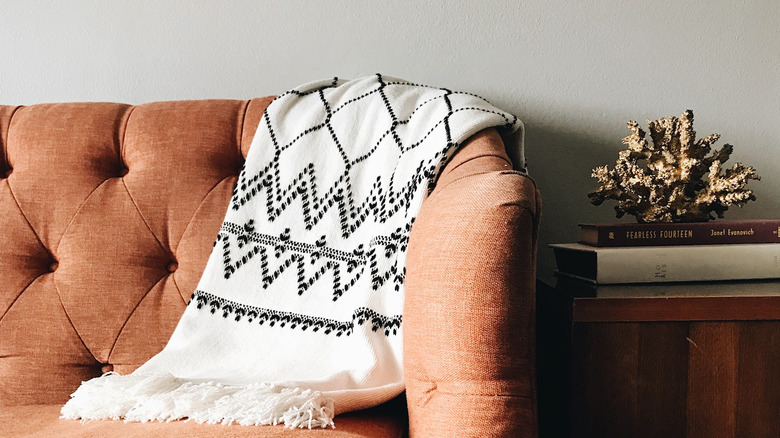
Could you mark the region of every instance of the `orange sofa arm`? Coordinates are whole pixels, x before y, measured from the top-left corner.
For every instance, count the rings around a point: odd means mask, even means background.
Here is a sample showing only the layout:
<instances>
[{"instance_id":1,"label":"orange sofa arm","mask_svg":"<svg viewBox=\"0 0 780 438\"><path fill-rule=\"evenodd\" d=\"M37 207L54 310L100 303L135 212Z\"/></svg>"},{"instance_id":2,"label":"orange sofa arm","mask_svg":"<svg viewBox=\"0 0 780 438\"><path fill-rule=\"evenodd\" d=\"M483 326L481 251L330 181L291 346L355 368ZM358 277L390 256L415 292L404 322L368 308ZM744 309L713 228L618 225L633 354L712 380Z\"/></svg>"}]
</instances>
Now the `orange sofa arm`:
<instances>
[{"instance_id":1,"label":"orange sofa arm","mask_svg":"<svg viewBox=\"0 0 780 438\"><path fill-rule=\"evenodd\" d=\"M411 437L537 437L534 326L536 253L540 205L539 194L531 178L512 170L496 131L488 130L477 135L454 156L430 196L425 201L411 232L407 264L406 293L404 315L404 363Z\"/></svg>"}]
</instances>

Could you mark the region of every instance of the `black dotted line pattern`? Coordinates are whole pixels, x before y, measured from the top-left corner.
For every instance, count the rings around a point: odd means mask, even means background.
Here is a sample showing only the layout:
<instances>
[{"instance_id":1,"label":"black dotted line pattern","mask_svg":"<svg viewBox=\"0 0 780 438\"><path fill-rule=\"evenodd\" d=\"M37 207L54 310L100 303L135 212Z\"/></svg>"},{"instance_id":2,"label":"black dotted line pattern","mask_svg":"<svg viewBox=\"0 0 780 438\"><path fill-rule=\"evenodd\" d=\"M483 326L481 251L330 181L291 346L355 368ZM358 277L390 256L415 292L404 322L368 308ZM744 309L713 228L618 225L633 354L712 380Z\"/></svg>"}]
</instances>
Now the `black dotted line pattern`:
<instances>
[{"instance_id":1,"label":"black dotted line pattern","mask_svg":"<svg viewBox=\"0 0 780 438\"><path fill-rule=\"evenodd\" d=\"M405 268L399 266L397 254L406 252L411 228L414 221L410 220L405 226L396 228L389 236L375 236L369 241L367 246L360 244L350 252L326 247L326 236L321 236L314 244L291 240L290 229L286 228L278 237L256 232L253 219L242 225L229 222L224 222L214 244L222 243L224 277L227 281L239 269L251 262L255 256L259 257L259 272L262 286L265 290L288 269L295 267L297 271L297 292L300 297L328 272L332 272L332 300L336 301L356 284L367 270L371 278L372 289L376 291L387 282L394 284L394 288L397 293L405 279ZM394 258L388 269L380 272L379 258L383 255L386 259ZM234 244L243 253L233 259ZM269 253L272 251L276 266L272 268ZM326 261L318 263L322 259Z\"/></svg>"},{"instance_id":2,"label":"black dotted line pattern","mask_svg":"<svg viewBox=\"0 0 780 438\"><path fill-rule=\"evenodd\" d=\"M421 162L411 180L397 192L392 190L395 171L386 182L379 176L367 198L358 203L353 197L350 171L353 166L369 158L388 135L392 135L401 155L418 147L443 123L449 140L450 135L449 116L462 111L479 111L494 114L503 118L507 127L517 124L517 117L508 118L505 113L472 106L454 109L448 97L453 94L468 94L486 100L469 93L455 93L446 89L439 89L445 93L431 98L419 105L406 120L398 120L384 92L385 88L391 85L413 86L418 87L422 85L399 82L384 82L381 75L377 75L378 88L352 99L333 110L324 95L323 90L336 86L338 82L337 78L328 86L302 93L296 91L285 93L305 96L316 92L327 113L325 121L301 132L291 141L283 145L279 144L267 109L263 116L275 149L274 158L263 168L251 177L247 176L245 167L241 172L231 200L231 208L236 211L256 196L265 192L268 218L272 221L300 196L304 223L308 230L312 229L335 203L338 207L343 237L347 238L370 215L379 222L383 222L402 208L408 209L410 198L420 184L427 179L429 191L433 186L438 176L441 163L447 161L448 156L458 145L450 141L429 160ZM287 187L282 190L279 169L280 153L304 137L326 127L345 164L345 171L335 183L320 196L313 162L309 163ZM368 152L352 160L349 159L330 123L333 113L374 93L379 93L393 122ZM415 143L404 146L396 132L396 126L409 123L414 114L423 106L437 99L445 99L448 109L447 114L430 128L428 132ZM377 200L393 201L398 200L398 204L382 209L374 206Z\"/></svg>"},{"instance_id":3,"label":"black dotted line pattern","mask_svg":"<svg viewBox=\"0 0 780 438\"><path fill-rule=\"evenodd\" d=\"M412 177L399 190L394 190L394 172L386 181L379 175L365 198L359 202L354 199L348 168L321 196L321 190L317 182L316 171L313 163L307 164L285 188L281 187L281 177L277 160L270 162L252 177L247 177L243 170L233 192L230 209L237 211L252 199L265 194L265 210L268 220L272 222L294 202L299 199L303 223L307 230L313 229L331 209L337 212L343 239L347 238L370 217L376 222L383 223L401 210L407 211L420 184L437 179L438 169L457 145L450 143L434 154L433 158L420 162Z\"/></svg>"},{"instance_id":4,"label":"black dotted line pattern","mask_svg":"<svg viewBox=\"0 0 780 438\"><path fill-rule=\"evenodd\" d=\"M507 127L515 125L518 119L502 112L476 106L453 108L451 96L461 94L474 96L487 103L485 99L469 93L459 93L439 87L442 94L432 97L417 105L406 119L399 120L384 89L395 86L436 88L399 81L386 82L381 75L376 75L377 87L349 100L334 109L325 96L325 90L340 85L337 77L330 84L303 92L292 90L278 97L316 95L326 114L324 120L300 132L284 145L279 143L269 110L274 107L273 101L262 115L274 148L274 157L252 176L247 175L246 163L240 174L231 199L231 210L238 211L254 198L264 199L266 219L273 223L293 202L300 206L303 225L310 232L330 210L338 215L341 237L347 239L364 223L371 219L375 223L385 223L401 211L408 217L412 201L421 184L426 184L428 193L432 190L451 154L459 145L451 139L450 116L463 111L475 111L498 115ZM278 237L255 233L252 220L244 224L225 224L215 243L222 243L224 276L227 280L254 257L259 256L263 286L267 289L287 268L298 268L298 295L302 295L327 272L333 272L333 298L334 302L355 284L368 266L370 270L372 286L375 291L387 281L393 281L397 292L405 279L404 269L398 267L397 255L406 251L411 222L394 233L400 236L385 240L381 237L372 240L360 255L325 247L324 237L314 244L290 241L289 228ZM355 199L351 179L352 167L372 156L389 135L398 149L398 157L418 147L443 125L447 141L428 158L420 161L412 176L401 185L395 184L398 159L388 177L377 176L364 200ZM368 152L351 160L331 124L334 114L354 103L375 95L381 99L392 122ZM280 168L281 153L308 135L326 127L332 143L336 146L345 166L344 172L327 188L318 186L317 172L313 162L303 164L302 170L283 188ZM408 124L423 107L441 98L447 106L420 139L405 146L397 131L398 126ZM386 272L379 272L377 246L383 246L387 258L396 255L393 265ZM233 258L234 245L243 255ZM272 268L270 252L277 260ZM326 263L316 263L323 257Z\"/></svg>"},{"instance_id":5,"label":"black dotted line pattern","mask_svg":"<svg viewBox=\"0 0 780 438\"><path fill-rule=\"evenodd\" d=\"M334 334L338 337L343 335L348 336L352 334L356 325L370 324L373 332L383 332L385 336L397 335L402 322L402 315L386 316L366 307L360 307L355 309L350 320L343 321L291 312L287 312L248 305L225 299L201 290L196 290L191 296L188 306L194 304L197 309L206 309L216 315L219 311L223 318L231 317L237 322L241 321L263 325L285 327L291 329L309 330L327 335Z\"/></svg>"}]
</instances>

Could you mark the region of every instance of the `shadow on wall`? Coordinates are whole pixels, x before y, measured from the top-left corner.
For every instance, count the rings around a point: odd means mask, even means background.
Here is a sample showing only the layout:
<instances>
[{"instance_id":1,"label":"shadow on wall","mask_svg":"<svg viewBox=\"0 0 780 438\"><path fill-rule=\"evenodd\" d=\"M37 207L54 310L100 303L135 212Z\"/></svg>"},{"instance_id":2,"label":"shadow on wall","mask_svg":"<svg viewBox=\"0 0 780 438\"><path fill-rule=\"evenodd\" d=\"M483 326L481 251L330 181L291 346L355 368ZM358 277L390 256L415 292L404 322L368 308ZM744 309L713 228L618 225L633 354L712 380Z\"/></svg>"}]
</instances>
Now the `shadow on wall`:
<instances>
[{"instance_id":1,"label":"shadow on wall","mask_svg":"<svg viewBox=\"0 0 780 438\"><path fill-rule=\"evenodd\" d=\"M536 126L531 122L526 122L526 154L530 174L536 182L542 195L543 206L539 242L539 275L542 279L551 278L555 263L552 251L547 247L551 243L573 242L577 237L577 223L590 222L606 222L615 220L615 214L611 205L603 205L597 208L590 203L586 195L597 187L597 182L591 175L593 167L609 163L613 165L621 145L620 141L622 137L615 138L608 133L598 136L583 135L581 131L574 132L570 128L542 127Z\"/></svg>"}]
</instances>

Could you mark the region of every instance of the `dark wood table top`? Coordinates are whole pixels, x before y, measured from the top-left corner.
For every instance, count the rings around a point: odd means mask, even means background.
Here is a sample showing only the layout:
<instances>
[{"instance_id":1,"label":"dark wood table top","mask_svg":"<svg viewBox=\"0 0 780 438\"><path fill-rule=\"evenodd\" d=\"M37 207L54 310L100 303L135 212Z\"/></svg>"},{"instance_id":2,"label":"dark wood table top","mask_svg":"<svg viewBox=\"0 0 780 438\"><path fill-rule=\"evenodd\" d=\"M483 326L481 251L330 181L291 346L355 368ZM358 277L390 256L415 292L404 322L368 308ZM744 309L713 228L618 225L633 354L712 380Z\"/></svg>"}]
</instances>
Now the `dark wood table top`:
<instances>
[{"instance_id":1,"label":"dark wood table top","mask_svg":"<svg viewBox=\"0 0 780 438\"><path fill-rule=\"evenodd\" d=\"M545 278L540 281L540 293L554 294L571 304L572 322L625 322L648 321L727 321L750 320L780 320L780 281L752 281L697 283L667 283L624 285L592 285L580 284L564 279Z\"/></svg>"}]
</instances>

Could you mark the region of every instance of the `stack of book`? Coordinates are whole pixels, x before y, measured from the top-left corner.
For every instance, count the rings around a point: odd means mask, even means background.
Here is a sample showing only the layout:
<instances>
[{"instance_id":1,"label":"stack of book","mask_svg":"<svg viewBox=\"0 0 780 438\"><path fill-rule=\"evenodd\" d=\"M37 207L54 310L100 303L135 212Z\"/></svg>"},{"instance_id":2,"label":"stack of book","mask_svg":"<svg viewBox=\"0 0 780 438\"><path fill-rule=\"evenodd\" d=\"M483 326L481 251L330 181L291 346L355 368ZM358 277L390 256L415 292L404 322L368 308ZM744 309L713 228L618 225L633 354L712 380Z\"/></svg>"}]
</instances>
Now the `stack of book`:
<instances>
[{"instance_id":1,"label":"stack of book","mask_svg":"<svg viewBox=\"0 0 780 438\"><path fill-rule=\"evenodd\" d=\"M780 219L774 220L740 220L687 223L642 224L636 223L580 224L578 243L552 245L557 265L558 288L573 294L587 294L591 296L628 296L635 294L646 296L720 294L726 294L736 289L749 289L751 294L779 294L780 288Z\"/></svg>"}]
</instances>

